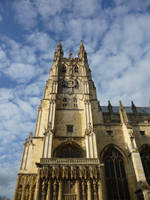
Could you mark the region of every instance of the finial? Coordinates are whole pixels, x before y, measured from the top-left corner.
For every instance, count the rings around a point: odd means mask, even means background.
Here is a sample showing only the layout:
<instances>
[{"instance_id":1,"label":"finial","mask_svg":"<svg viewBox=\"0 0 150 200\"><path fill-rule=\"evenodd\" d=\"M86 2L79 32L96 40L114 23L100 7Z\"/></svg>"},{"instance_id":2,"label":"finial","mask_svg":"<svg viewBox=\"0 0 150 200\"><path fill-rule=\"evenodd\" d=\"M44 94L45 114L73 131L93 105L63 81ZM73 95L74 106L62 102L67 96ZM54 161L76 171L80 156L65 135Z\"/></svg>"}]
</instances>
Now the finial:
<instances>
[{"instance_id":1,"label":"finial","mask_svg":"<svg viewBox=\"0 0 150 200\"><path fill-rule=\"evenodd\" d=\"M57 47L58 48L62 48L61 40L59 40Z\"/></svg>"},{"instance_id":2,"label":"finial","mask_svg":"<svg viewBox=\"0 0 150 200\"><path fill-rule=\"evenodd\" d=\"M133 101L131 101L131 105L133 113L134 112L136 112L136 107Z\"/></svg>"},{"instance_id":3,"label":"finial","mask_svg":"<svg viewBox=\"0 0 150 200\"><path fill-rule=\"evenodd\" d=\"M80 44L80 48L83 47L84 49L83 41L81 39Z\"/></svg>"},{"instance_id":4,"label":"finial","mask_svg":"<svg viewBox=\"0 0 150 200\"><path fill-rule=\"evenodd\" d=\"M123 109L123 105L120 99L119 103L120 105L120 109Z\"/></svg>"},{"instance_id":5,"label":"finial","mask_svg":"<svg viewBox=\"0 0 150 200\"><path fill-rule=\"evenodd\" d=\"M72 58L72 52L70 50L69 57L70 61Z\"/></svg>"},{"instance_id":6,"label":"finial","mask_svg":"<svg viewBox=\"0 0 150 200\"><path fill-rule=\"evenodd\" d=\"M110 112L114 111L112 110L112 106L110 102L110 100L108 100L108 108L109 112Z\"/></svg>"}]
</instances>

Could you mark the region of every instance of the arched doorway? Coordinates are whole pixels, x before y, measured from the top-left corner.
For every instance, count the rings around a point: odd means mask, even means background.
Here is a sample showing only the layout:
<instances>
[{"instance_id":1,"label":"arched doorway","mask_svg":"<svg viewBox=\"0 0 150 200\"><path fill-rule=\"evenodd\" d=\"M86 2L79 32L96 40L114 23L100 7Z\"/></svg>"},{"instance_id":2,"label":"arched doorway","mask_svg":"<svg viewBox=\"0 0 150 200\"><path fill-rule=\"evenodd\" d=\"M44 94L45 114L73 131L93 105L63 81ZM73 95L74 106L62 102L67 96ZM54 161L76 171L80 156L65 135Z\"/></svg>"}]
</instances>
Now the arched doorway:
<instances>
[{"instance_id":1,"label":"arched doorway","mask_svg":"<svg viewBox=\"0 0 150 200\"><path fill-rule=\"evenodd\" d=\"M113 146L109 148L108 148L104 155L103 160L104 158L105 174L106 179L107 195L108 199L115 200L125 200L130 199L128 187L125 170L124 164L123 157L119 151L115 148Z\"/></svg>"},{"instance_id":2,"label":"arched doorway","mask_svg":"<svg viewBox=\"0 0 150 200\"><path fill-rule=\"evenodd\" d=\"M150 185L150 147L147 145L145 145L142 149L140 153L141 158L145 174L148 184Z\"/></svg>"}]
</instances>

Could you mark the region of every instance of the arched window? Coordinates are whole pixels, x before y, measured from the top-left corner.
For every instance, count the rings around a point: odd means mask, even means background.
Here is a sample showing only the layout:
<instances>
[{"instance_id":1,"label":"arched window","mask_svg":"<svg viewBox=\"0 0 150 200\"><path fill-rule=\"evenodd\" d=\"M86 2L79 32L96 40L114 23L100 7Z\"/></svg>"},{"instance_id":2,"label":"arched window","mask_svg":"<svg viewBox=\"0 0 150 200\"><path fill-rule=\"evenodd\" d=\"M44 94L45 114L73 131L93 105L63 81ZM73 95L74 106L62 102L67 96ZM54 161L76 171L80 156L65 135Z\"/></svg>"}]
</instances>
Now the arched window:
<instances>
[{"instance_id":1,"label":"arched window","mask_svg":"<svg viewBox=\"0 0 150 200\"><path fill-rule=\"evenodd\" d=\"M75 66L74 68L74 72L77 73L78 73L78 66Z\"/></svg>"},{"instance_id":2,"label":"arched window","mask_svg":"<svg viewBox=\"0 0 150 200\"><path fill-rule=\"evenodd\" d=\"M140 153L143 166L146 178L149 185L150 185L150 147L146 147L142 149L141 153Z\"/></svg>"},{"instance_id":3,"label":"arched window","mask_svg":"<svg viewBox=\"0 0 150 200\"><path fill-rule=\"evenodd\" d=\"M54 156L54 157L63 158L79 158L83 157L83 154L81 149L73 145L69 144L66 144L62 146L55 151Z\"/></svg>"},{"instance_id":4,"label":"arched window","mask_svg":"<svg viewBox=\"0 0 150 200\"><path fill-rule=\"evenodd\" d=\"M125 171L123 158L120 152L113 147L111 147L105 152L104 157L105 172L106 180L107 191L108 199L115 200L128 200L130 199L129 195L128 186L127 182L126 175Z\"/></svg>"}]
</instances>

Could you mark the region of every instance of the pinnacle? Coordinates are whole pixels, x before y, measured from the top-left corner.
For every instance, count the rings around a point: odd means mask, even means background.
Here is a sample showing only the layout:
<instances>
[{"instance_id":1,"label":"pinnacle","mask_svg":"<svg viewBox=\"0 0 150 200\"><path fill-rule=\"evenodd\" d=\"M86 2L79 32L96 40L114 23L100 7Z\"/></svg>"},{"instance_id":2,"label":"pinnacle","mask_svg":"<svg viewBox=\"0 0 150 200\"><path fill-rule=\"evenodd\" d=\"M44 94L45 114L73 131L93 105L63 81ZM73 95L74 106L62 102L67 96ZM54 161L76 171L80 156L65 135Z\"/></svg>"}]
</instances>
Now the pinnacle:
<instances>
[{"instance_id":1,"label":"pinnacle","mask_svg":"<svg viewBox=\"0 0 150 200\"><path fill-rule=\"evenodd\" d=\"M80 42L80 49L83 49L84 51L84 45L82 39Z\"/></svg>"},{"instance_id":2,"label":"pinnacle","mask_svg":"<svg viewBox=\"0 0 150 200\"><path fill-rule=\"evenodd\" d=\"M59 40L57 47L58 49L62 49L62 47L61 40Z\"/></svg>"}]
</instances>

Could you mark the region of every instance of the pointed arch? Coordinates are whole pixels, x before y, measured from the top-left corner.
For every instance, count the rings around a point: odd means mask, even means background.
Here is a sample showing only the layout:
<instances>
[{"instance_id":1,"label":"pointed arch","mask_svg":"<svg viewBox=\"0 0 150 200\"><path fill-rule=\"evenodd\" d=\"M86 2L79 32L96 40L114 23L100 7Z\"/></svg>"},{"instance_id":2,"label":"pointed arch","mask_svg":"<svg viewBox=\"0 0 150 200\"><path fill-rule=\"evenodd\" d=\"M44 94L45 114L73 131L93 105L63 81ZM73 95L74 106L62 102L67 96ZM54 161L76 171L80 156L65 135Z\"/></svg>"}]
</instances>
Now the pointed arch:
<instances>
[{"instance_id":1,"label":"pointed arch","mask_svg":"<svg viewBox=\"0 0 150 200\"><path fill-rule=\"evenodd\" d=\"M126 152L121 149L120 147L115 144L109 144L105 146L100 153L100 160L103 161L105 152L109 149L113 147L114 148L119 151L121 155L122 155L124 160L127 159L127 155L128 156Z\"/></svg>"},{"instance_id":2,"label":"pointed arch","mask_svg":"<svg viewBox=\"0 0 150 200\"><path fill-rule=\"evenodd\" d=\"M106 185L107 189L108 199L115 200L123 200L130 199L129 193L128 186L125 169L124 162L124 157L121 152L119 148L112 144L105 147L101 155L104 163L105 169L105 173Z\"/></svg>"},{"instance_id":3,"label":"pointed arch","mask_svg":"<svg viewBox=\"0 0 150 200\"><path fill-rule=\"evenodd\" d=\"M77 73L78 73L78 66L75 66L74 68L74 72Z\"/></svg>"},{"instance_id":4,"label":"pointed arch","mask_svg":"<svg viewBox=\"0 0 150 200\"><path fill-rule=\"evenodd\" d=\"M55 149L53 155L55 156L53 157L64 158L83 158L84 156L84 152L83 150L77 143L73 142L69 142L67 143L67 142L60 145Z\"/></svg>"},{"instance_id":5,"label":"pointed arch","mask_svg":"<svg viewBox=\"0 0 150 200\"><path fill-rule=\"evenodd\" d=\"M150 185L150 145L146 144L145 144L141 146L140 151L141 160L143 165L143 168L145 173L146 179L149 185Z\"/></svg>"}]
</instances>

